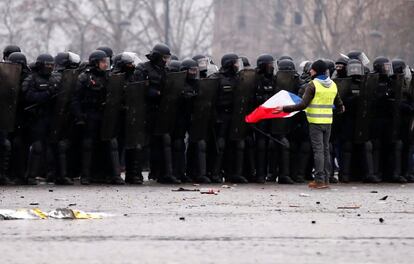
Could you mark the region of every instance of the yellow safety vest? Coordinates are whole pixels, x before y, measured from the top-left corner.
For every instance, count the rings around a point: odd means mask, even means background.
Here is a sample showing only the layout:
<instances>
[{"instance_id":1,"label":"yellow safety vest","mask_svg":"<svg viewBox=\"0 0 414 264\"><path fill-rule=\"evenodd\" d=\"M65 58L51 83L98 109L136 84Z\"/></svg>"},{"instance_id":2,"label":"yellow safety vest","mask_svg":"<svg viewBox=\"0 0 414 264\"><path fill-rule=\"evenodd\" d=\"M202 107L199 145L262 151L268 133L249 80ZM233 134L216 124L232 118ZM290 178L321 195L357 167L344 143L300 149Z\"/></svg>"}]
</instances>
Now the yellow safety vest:
<instances>
[{"instance_id":1,"label":"yellow safety vest","mask_svg":"<svg viewBox=\"0 0 414 264\"><path fill-rule=\"evenodd\" d=\"M325 87L317 80L312 80L315 87L315 93L314 97L305 111L306 111L307 119L309 123L318 124L332 124L333 118L333 108L334 100L337 94L337 86L333 81L329 88Z\"/></svg>"}]
</instances>

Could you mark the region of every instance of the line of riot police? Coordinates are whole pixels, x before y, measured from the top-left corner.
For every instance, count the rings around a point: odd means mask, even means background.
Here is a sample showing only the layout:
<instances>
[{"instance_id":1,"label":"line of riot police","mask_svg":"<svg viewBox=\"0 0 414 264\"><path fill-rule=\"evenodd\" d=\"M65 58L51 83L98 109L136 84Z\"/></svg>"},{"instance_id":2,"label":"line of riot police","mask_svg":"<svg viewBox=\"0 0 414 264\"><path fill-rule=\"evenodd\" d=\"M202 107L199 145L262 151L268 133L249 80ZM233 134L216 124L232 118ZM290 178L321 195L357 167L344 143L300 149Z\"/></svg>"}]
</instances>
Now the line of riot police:
<instances>
[{"instance_id":1,"label":"line of riot police","mask_svg":"<svg viewBox=\"0 0 414 264\"><path fill-rule=\"evenodd\" d=\"M79 56L71 52L58 53L54 58L48 54L40 55L31 67L18 46L8 46L4 51L4 60L0 65L0 103L2 110L0 117L0 184L37 184L40 177L61 185L71 185L77 177L84 186L93 183L126 184L143 184L143 169L149 167L149 178L162 183L220 183L224 181L235 183L263 183L267 181L285 184L301 183L312 179L312 152L305 113L301 112L288 119L269 119L250 126L244 120L245 116L282 89L301 96L311 78L309 74L310 62L301 63L302 73L298 74L292 57L283 56L276 60L268 53L257 57L256 68L251 68L248 59L229 52L221 58L221 69L217 68L209 57L202 55L180 61L172 57L169 47L163 44L156 44L147 56L148 61L142 62L134 52L124 52L114 56L110 47L101 47L91 53L87 63L82 63ZM383 181L396 182L413 182L412 163L414 122L413 85L410 68L400 58L390 61L382 56L374 60L372 72L367 67L369 61L363 52L352 51L347 56L343 55L335 62L326 60L347 112L335 116L331 141L332 159L337 166L340 182L361 181L375 183ZM333 168L330 181L337 182ZM125 168L125 180L121 176L121 168Z\"/></svg>"}]
</instances>

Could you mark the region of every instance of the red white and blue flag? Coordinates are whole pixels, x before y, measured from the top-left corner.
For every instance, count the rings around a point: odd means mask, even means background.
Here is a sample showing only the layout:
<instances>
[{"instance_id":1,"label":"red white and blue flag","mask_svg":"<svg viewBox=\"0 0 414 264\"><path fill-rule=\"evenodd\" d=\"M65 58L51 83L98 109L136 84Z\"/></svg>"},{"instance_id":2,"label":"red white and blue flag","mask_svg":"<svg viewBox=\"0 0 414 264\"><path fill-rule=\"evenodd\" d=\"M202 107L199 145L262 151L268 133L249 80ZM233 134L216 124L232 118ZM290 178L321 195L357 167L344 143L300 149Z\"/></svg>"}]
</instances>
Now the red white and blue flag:
<instances>
[{"instance_id":1,"label":"red white and blue flag","mask_svg":"<svg viewBox=\"0 0 414 264\"><path fill-rule=\"evenodd\" d=\"M264 103L258 107L251 113L244 118L247 123L256 123L264 119L283 118L287 118L295 115L299 111L288 113L284 112L276 113L277 114L272 113L275 107L280 106L290 105L297 104L301 101L301 98L294 94L284 90L281 90L270 98Z\"/></svg>"}]
</instances>

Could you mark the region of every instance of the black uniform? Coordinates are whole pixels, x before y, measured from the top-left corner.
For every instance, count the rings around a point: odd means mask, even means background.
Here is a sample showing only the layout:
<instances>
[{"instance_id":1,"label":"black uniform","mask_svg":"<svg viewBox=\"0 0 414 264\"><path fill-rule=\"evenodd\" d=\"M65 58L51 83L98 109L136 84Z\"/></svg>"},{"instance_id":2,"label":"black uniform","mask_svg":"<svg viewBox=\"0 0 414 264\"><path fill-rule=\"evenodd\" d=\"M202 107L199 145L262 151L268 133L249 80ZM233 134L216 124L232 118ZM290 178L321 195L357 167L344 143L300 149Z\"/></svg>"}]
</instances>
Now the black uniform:
<instances>
[{"instance_id":1,"label":"black uniform","mask_svg":"<svg viewBox=\"0 0 414 264\"><path fill-rule=\"evenodd\" d=\"M89 185L92 173L92 158L97 155L92 155L94 148L101 143L104 149L104 153L107 154L105 158L109 158L111 170L109 177L108 182L114 184L125 184L120 175L120 168L119 161L118 144L116 138L106 141L102 141L100 135L102 124L104 106L106 102L107 92L106 86L108 81L108 72L100 69L96 65L99 61L107 58L106 54L101 51L94 51L90 57L90 67L84 72L79 75L78 82L72 103L72 108L78 124L83 124L82 157L82 168L81 183Z\"/></svg>"},{"instance_id":2,"label":"black uniform","mask_svg":"<svg viewBox=\"0 0 414 264\"><path fill-rule=\"evenodd\" d=\"M136 70L135 74L138 81L148 81L147 106L147 118L148 132L150 136L150 178L155 179L162 183L181 183L173 174L171 143L171 134L155 135L155 125L161 101L164 91L167 71L166 64L171 55L169 48L163 44L156 44L153 48L150 54L147 55L149 61L139 65Z\"/></svg>"},{"instance_id":3,"label":"black uniform","mask_svg":"<svg viewBox=\"0 0 414 264\"><path fill-rule=\"evenodd\" d=\"M210 154L210 178L212 182L221 182L223 177L222 171L224 171L224 176L227 181L237 183L247 183L247 179L243 175L243 163L245 143L244 140L231 140L230 135L230 131L233 117L234 103L234 92L239 81L237 73L238 71L238 64L237 66L238 56L235 54L225 54L222 59L222 67L219 72L213 74L208 78L216 78L220 80L215 103L215 120L213 137L209 144L212 150ZM229 153L226 160L226 164L223 163L224 156L226 151Z\"/></svg>"},{"instance_id":4,"label":"black uniform","mask_svg":"<svg viewBox=\"0 0 414 264\"><path fill-rule=\"evenodd\" d=\"M54 106L56 94L59 92L59 81L51 73L51 67L45 68L45 63L53 63L53 58L49 55L40 55L37 64L38 71L28 76L24 81L22 85L26 104L31 106L27 111L29 127L30 146L31 144L28 166L28 184L36 184L36 177L43 176L41 171L43 159L47 150L52 114L54 110ZM40 56L44 56L46 60L51 58L51 61L45 61L39 60Z\"/></svg>"}]
</instances>

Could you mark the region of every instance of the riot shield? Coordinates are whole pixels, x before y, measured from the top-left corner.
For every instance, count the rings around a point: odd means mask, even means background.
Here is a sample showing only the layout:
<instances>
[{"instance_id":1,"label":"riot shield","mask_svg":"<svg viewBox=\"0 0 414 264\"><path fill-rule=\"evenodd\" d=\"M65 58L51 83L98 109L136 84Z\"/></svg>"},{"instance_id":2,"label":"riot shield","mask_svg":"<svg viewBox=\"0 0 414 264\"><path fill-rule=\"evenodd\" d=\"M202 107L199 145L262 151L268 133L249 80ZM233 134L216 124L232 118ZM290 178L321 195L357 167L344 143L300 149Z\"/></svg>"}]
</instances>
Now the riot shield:
<instances>
[{"instance_id":1,"label":"riot shield","mask_svg":"<svg viewBox=\"0 0 414 264\"><path fill-rule=\"evenodd\" d=\"M171 133L174 127L176 118L177 110L177 100L183 90L185 84L186 78L186 72L173 72L167 74L166 83L164 89L162 93L162 97L160 105L155 122L155 135L161 135Z\"/></svg>"},{"instance_id":2,"label":"riot shield","mask_svg":"<svg viewBox=\"0 0 414 264\"><path fill-rule=\"evenodd\" d=\"M125 118L125 148L128 149L134 148L138 145L145 145L146 141L146 86L146 82L136 82L132 83L128 83L125 88L125 105L126 109Z\"/></svg>"},{"instance_id":3,"label":"riot shield","mask_svg":"<svg viewBox=\"0 0 414 264\"><path fill-rule=\"evenodd\" d=\"M189 132L191 142L196 142L202 140L207 140L209 124L211 120L213 102L218 88L219 83L219 79L203 79L198 82L198 93L194 101L194 104L191 122L191 126Z\"/></svg>"},{"instance_id":4,"label":"riot shield","mask_svg":"<svg viewBox=\"0 0 414 264\"><path fill-rule=\"evenodd\" d=\"M101 131L101 140L109 140L115 137L116 132L116 128L118 124L119 117L122 103L124 86L125 82L125 78L124 74L111 74L109 78L108 82L106 86L106 100L103 115Z\"/></svg>"},{"instance_id":5,"label":"riot shield","mask_svg":"<svg viewBox=\"0 0 414 264\"><path fill-rule=\"evenodd\" d=\"M374 96L375 90L378 85L378 74L368 74L364 80L361 84L361 88L358 96L356 99L356 108L355 112L356 114L355 119L354 142L358 143L362 143L370 140L370 127L372 123L372 103Z\"/></svg>"},{"instance_id":6,"label":"riot shield","mask_svg":"<svg viewBox=\"0 0 414 264\"><path fill-rule=\"evenodd\" d=\"M254 94L256 73L253 69L245 69L239 72L239 80L237 86L235 87L233 101L233 114L231 122L230 133L230 140L242 140L246 137L248 129L247 125L245 121L245 116L253 109L250 109L252 99Z\"/></svg>"},{"instance_id":7,"label":"riot shield","mask_svg":"<svg viewBox=\"0 0 414 264\"><path fill-rule=\"evenodd\" d=\"M11 132L15 129L16 108L20 87L21 65L18 64L6 63L1 62L0 65L0 107L1 111L0 116L0 130Z\"/></svg>"},{"instance_id":8,"label":"riot shield","mask_svg":"<svg viewBox=\"0 0 414 264\"><path fill-rule=\"evenodd\" d=\"M338 92L341 98L344 99L350 96L352 96L352 78L337 78L333 80L337 86Z\"/></svg>"},{"instance_id":9,"label":"riot shield","mask_svg":"<svg viewBox=\"0 0 414 264\"><path fill-rule=\"evenodd\" d=\"M274 79L274 86L277 92L283 90L296 94L298 93L299 86L295 71L278 71ZM285 119L271 119L271 134L276 135L285 135L289 133L291 129L292 120L287 118Z\"/></svg>"},{"instance_id":10,"label":"riot shield","mask_svg":"<svg viewBox=\"0 0 414 264\"><path fill-rule=\"evenodd\" d=\"M76 70L68 70L63 71L60 83L59 92L56 98L55 106L55 110L53 114L51 126L51 135L50 135L52 142L56 142L60 140L65 137L65 132L69 130L67 130L67 125L69 122L69 102L73 94L74 90L76 86L78 74L77 74Z\"/></svg>"}]
</instances>

